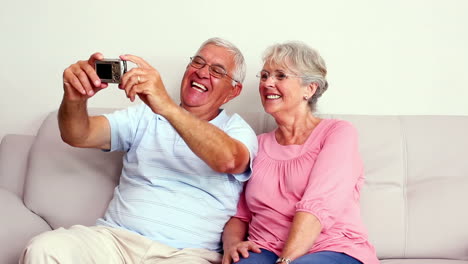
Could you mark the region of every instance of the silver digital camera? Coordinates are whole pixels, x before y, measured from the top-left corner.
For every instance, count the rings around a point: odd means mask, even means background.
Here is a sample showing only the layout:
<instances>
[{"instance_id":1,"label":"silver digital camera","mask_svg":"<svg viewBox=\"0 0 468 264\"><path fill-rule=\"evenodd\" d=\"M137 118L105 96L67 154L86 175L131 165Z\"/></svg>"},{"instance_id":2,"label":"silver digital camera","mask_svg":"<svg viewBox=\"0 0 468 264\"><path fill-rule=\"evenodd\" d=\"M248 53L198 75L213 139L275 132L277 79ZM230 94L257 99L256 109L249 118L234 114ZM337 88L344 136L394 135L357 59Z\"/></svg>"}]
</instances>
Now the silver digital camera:
<instances>
[{"instance_id":1,"label":"silver digital camera","mask_svg":"<svg viewBox=\"0 0 468 264\"><path fill-rule=\"evenodd\" d=\"M127 62L120 59L103 59L105 60L95 61L95 69L97 74L101 80L102 82L109 83L120 83L122 75L126 73L127 69Z\"/></svg>"}]
</instances>

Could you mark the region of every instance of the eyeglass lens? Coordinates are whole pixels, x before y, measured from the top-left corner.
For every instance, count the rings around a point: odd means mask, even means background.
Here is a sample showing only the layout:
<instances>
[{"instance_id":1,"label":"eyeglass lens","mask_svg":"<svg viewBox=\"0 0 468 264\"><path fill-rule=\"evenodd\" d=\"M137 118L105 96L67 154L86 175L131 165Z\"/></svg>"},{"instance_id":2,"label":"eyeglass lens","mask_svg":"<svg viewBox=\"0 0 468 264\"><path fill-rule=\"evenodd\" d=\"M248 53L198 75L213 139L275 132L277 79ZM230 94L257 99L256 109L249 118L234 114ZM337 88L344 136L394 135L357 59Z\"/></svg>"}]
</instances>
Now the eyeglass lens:
<instances>
[{"instance_id":1,"label":"eyeglass lens","mask_svg":"<svg viewBox=\"0 0 468 264\"><path fill-rule=\"evenodd\" d=\"M261 80L262 81L267 81L270 76L276 80L281 81L287 78L289 76L282 72L275 72L274 74L270 75L271 74L265 71L261 71L258 76Z\"/></svg>"},{"instance_id":2,"label":"eyeglass lens","mask_svg":"<svg viewBox=\"0 0 468 264\"><path fill-rule=\"evenodd\" d=\"M205 60L202 58L198 56L194 56L196 57L191 58L191 65L196 68L199 69L203 68L206 65L208 65L210 74L214 76L214 77L221 78L228 74L227 73L225 69L222 66L218 65L211 65L207 64Z\"/></svg>"}]
</instances>

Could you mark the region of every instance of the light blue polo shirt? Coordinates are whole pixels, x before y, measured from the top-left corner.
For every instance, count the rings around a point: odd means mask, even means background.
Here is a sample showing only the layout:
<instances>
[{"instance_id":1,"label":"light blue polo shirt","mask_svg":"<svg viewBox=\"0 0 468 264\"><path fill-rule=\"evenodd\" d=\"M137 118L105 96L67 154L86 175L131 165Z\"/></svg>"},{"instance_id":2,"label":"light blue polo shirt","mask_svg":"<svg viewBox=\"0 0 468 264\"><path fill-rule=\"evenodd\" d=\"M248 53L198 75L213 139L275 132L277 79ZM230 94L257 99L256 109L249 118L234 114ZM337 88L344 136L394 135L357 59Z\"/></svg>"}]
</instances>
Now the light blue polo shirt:
<instances>
[{"instance_id":1,"label":"light blue polo shirt","mask_svg":"<svg viewBox=\"0 0 468 264\"><path fill-rule=\"evenodd\" d=\"M244 182L250 178L251 168L246 173L234 175L216 172L190 150L185 142L165 118L152 112L144 103L104 116L109 120L111 129L111 151L125 151L120 184L115 188L114 195L103 218L98 219L97 224L127 229L154 240L176 248L203 248L216 251L220 251L220 240L224 225L236 212L238 199ZM219 115L209 122L224 131L230 136L241 142L249 149L251 164L258 148L256 134L244 120L237 114L229 116L222 110Z\"/></svg>"}]
</instances>

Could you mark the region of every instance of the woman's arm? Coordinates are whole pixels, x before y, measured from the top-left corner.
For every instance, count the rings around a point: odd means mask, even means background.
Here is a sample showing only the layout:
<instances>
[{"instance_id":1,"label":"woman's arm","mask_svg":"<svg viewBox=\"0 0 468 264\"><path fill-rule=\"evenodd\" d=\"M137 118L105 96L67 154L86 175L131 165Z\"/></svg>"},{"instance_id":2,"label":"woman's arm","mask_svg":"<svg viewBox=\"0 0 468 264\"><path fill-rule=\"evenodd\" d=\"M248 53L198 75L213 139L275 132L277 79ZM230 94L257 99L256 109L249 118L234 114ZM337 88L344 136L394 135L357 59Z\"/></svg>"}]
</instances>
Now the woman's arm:
<instances>
[{"instance_id":1,"label":"woman's arm","mask_svg":"<svg viewBox=\"0 0 468 264\"><path fill-rule=\"evenodd\" d=\"M286 242L282 252L279 257L281 257L293 260L307 253L312 247L314 242L319 235L322 228L320 223L316 217L310 213L299 211L294 216L293 222L289 232L288 238Z\"/></svg>"},{"instance_id":2,"label":"woman's arm","mask_svg":"<svg viewBox=\"0 0 468 264\"><path fill-rule=\"evenodd\" d=\"M317 158L311 173L308 184L301 200L296 205L296 212L292 224L290 228L288 237L280 257L288 258L292 260L297 258L305 254L312 248L314 243L321 232L326 232L336 222L336 217L342 213L352 200L356 199L358 187L362 173L362 165L358 149L358 136L357 132L353 126L347 122L338 122L327 134L320 152Z\"/></svg>"}]
</instances>

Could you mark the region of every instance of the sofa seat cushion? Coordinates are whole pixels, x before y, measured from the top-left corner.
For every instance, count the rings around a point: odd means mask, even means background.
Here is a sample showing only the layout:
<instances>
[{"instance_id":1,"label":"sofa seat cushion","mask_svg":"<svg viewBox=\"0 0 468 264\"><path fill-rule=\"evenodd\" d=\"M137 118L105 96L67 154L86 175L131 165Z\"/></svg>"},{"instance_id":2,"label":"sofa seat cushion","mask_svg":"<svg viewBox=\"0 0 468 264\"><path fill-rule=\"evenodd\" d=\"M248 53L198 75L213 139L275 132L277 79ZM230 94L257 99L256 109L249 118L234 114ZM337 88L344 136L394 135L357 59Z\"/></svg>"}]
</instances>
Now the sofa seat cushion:
<instances>
[{"instance_id":1,"label":"sofa seat cushion","mask_svg":"<svg viewBox=\"0 0 468 264\"><path fill-rule=\"evenodd\" d=\"M455 260L441 259L389 259L387 260L383 260L382 259L381 264L468 264L468 261Z\"/></svg>"}]
</instances>

